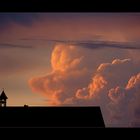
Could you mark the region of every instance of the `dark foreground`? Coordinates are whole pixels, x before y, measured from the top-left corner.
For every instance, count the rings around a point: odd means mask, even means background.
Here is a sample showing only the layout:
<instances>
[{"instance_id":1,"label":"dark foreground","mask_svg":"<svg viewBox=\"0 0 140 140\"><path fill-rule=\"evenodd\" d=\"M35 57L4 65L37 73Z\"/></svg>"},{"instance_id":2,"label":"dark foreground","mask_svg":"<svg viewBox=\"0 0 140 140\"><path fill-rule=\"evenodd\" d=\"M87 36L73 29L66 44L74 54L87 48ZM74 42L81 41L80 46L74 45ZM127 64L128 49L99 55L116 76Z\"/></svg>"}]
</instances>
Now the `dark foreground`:
<instances>
[{"instance_id":1,"label":"dark foreground","mask_svg":"<svg viewBox=\"0 0 140 140\"><path fill-rule=\"evenodd\" d=\"M105 127L105 126L100 108L101 107L6 107L4 108L0 108L0 127Z\"/></svg>"}]
</instances>

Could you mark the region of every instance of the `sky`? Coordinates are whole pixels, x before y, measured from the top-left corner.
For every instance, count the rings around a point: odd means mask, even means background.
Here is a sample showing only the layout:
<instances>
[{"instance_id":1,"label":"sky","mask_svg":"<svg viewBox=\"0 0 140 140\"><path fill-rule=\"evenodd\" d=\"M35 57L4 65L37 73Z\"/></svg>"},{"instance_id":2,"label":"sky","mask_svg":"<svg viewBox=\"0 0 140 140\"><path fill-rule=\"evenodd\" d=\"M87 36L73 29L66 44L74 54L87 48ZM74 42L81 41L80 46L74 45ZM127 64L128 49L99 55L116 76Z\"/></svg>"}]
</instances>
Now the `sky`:
<instances>
[{"instance_id":1,"label":"sky","mask_svg":"<svg viewBox=\"0 0 140 140\"><path fill-rule=\"evenodd\" d=\"M140 126L140 45L140 13L0 13L0 89L3 89L8 97L7 106L22 106L27 103L30 106L100 106L106 126L125 127L131 127Z\"/></svg>"}]
</instances>

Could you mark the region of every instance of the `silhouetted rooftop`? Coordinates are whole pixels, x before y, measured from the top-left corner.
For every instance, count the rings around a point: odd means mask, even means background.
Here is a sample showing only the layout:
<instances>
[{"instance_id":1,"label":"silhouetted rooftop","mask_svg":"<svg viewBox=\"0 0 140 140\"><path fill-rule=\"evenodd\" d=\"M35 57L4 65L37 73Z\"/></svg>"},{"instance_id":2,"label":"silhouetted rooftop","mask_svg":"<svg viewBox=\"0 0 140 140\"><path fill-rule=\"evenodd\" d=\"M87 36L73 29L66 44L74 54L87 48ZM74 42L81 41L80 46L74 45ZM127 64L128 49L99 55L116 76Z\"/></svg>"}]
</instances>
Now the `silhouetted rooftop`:
<instances>
[{"instance_id":1,"label":"silhouetted rooftop","mask_svg":"<svg viewBox=\"0 0 140 140\"><path fill-rule=\"evenodd\" d=\"M102 115L100 108L101 107L52 107L48 106L50 107L10 107L0 108L0 120L2 120L0 123L0 127L105 127L104 121Z\"/></svg>"},{"instance_id":2,"label":"silhouetted rooftop","mask_svg":"<svg viewBox=\"0 0 140 140\"><path fill-rule=\"evenodd\" d=\"M5 93L4 90L3 90L0 96L0 100L4 99L4 100L8 99L8 98Z\"/></svg>"}]
</instances>

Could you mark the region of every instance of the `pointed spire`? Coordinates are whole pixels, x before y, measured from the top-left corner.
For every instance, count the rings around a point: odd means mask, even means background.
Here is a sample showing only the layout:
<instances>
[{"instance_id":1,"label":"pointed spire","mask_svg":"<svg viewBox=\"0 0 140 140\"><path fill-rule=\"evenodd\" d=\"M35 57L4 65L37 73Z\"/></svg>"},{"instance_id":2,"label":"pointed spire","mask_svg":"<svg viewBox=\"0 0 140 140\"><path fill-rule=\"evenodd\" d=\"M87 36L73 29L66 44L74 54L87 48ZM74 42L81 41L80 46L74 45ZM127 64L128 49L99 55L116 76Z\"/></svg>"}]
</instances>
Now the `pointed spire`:
<instances>
[{"instance_id":1,"label":"pointed spire","mask_svg":"<svg viewBox=\"0 0 140 140\"><path fill-rule=\"evenodd\" d=\"M8 99L8 98L5 93L4 91L4 87L0 96L1 101L3 98L4 100Z\"/></svg>"}]
</instances>

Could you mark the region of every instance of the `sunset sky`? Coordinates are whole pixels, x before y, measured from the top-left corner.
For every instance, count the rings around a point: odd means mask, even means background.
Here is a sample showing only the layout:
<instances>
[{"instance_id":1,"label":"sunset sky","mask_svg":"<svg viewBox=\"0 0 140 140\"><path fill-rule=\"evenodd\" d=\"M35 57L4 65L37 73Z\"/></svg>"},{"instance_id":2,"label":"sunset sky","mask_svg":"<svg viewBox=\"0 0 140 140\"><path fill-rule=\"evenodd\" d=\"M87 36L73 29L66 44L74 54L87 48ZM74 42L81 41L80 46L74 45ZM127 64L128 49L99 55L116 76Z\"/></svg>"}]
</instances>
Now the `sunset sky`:
<instances>
[{"instance_id":1,"label":"sunset sky","mask_svg":"<svg viewBox=\"0 0 140 140\"><path fill-rule=\"evenodd\" d=\"M140 13L0 13L0 89L4 88L5 92L8 97L8 106L22 106L26 104L33 106L64 105L65 106L71 105L76 106L100 106L102 111L105 122L107 126L140 126L140 46Z\"/></svg>"}]
</instances>

